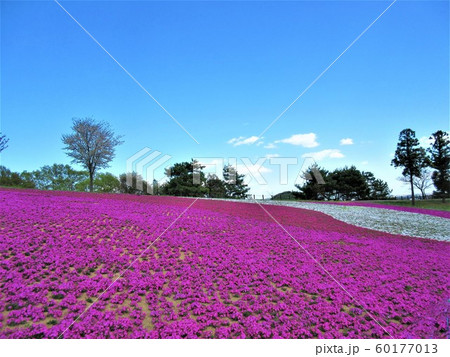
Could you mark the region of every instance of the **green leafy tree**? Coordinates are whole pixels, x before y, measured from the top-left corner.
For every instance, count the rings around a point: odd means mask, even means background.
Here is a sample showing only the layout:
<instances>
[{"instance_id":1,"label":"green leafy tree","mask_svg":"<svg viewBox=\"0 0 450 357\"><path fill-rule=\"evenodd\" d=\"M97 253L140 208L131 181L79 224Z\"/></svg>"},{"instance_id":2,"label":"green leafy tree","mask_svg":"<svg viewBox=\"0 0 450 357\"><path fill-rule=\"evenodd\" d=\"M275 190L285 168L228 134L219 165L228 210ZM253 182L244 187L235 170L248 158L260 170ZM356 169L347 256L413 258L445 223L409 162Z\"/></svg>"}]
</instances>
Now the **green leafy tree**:
<instances>
[{"instance_id":1,"label":"green leafy tree","mask_svg":"<svg viewBox=\"0 0 450 357\"><path fill-rule=\"evenodd\" d=\"M161 192L166 195L180 196L197 197L203 197L208 194L208 189L206 186L206 177L202 170L205 166L198 163L198 161L192 159L190 162L175 163L173 166L166 170L166 174L170 180L160 187Z\"/></svg>"},{"instance_id":2,"label":"green leafy tree","mask_svg":"<svg viewBox=\"0 0 450 357\"><path fill-rule=\"evenodd\" d=\"M295 187L300 191L294 191L293 193L295 197L299 199L312 200L327 200L332 199L334 194L335 188L335 182L331 178L329 171L314 164L309 167L304 171L301 174L305 182L301 185L296 183Z\"/></svg>"},{"instance_id":3,"label":"green leafy tree","mask_svg":"<svg viewBox=\"0 0 450 357\"><path fill-rule=\"evenodd\" d=\"M430 148L427 149L430 156L430 166L435 170L432 175L432 179L437 190L435 193L437 197L441 197L444 203L446 197L449 197L450 189L450 141L448 133L441 130L438 130L429 138L434 140Z\"/></svg>"},{"instance_id":4,"label":"green leafy tree","mask_svg":"<svg viewBox=\"0 0 450 357\"><path fill-rule=\"evenodd\" d=\"M73 133L61 137L68 155L73 158L72 162L82 165L89 172L89 190L91 193L94 189L94 178L98 169L109 167L109 162L115 157L115 148L122 143L121 136L116 136L107 123L94 121L92 118L74 118L72 129Z\"/></svg>"},{"instance_id":5,"label":"green leafy tree","mask_svg":"<svg viewBox=\"0 0 450 357\"><path fill-rule=\"evenodd\" d=\"M236 168L231 165L225 165L223 169L224 185L227 198L232 198L239 199L246 198L248 193L250 189L247 184L244 183L245 178L245 174L239 174L236 169Z\"/></svg>"},{"instance_id":6,"label":"green leafy tree","mask_svg":"<svg viewBox=\"0 0 450 357\"><path fill-rule=\"evenodd\" d=\"M100 173L95 176L94 182L94 192L109 193L113 193L120 192L121 184L118 178L114 175L110 173ZM89 191L89 178L87 178L76 185L76 189L79 191Z\"/></svg>"},{"instance_id":7,"label":"green leafy tree","mask_svg":"<svg viewBox=\"0 0 450 357\"><path fill-rule=\"evenodd\" d=\"M206 186L208 190L208 196L212 198L225 198L227 193L225 185L225 182L217 177L217 175L213 174L208 174L206 181Z\"/></svg>"},{"instance_id":8,"label":"green leafy tree","mask_svg":"<svg viewBox=\"0 0 450 357\"><path fill-rule=\"evenodd\" d=\"M115 192L119 192L120 188L120 182L116 176L110 173L101 173L96 176L96 177L94 181L94 186L96 190L96 192L111 193Z\"/></svg>"},{"instance_id":9,"label":"green leafy tree","mask_svg":"<svg viewBox=\"0 0 450 357\"><path fill-rule=\"evenodd\" d=\"M119 191L122 193L133 194L137 194L141 195L144 194L148 194L148 185L147 181L143 179L141 175L137 174L136 171L128 174L124 173L119 176ZM138 182L142 182L142 191L138 186ZM131 180L129 181L127 176L131 176Z\"/></svg>"},{"instance_id":10,"label":"green leafy tree","mask_svg":"<svg viewBox=\"0 0 450 357\"><path fill-rule=\"evenodd\" d=\"M389 186L387 182L380 179L375 179L370 185L370 190L369 199L376 200L381 200L388 199L391 195L392 191L393 190L389 188Z\"/></svg>"},{"instance_id":11,"label":"green leafy tree","mask_svg":"<svg viewBox=\"0 0 450 357\"><path fill-rule=\"evenodd\" d=\"M21 182L20 175L19 173L10 171L10 170L3 166L0 166L0 185L4 186L19 187L21 186Z\"/></svg>"},{"instance_id":12,"label":"green leafy tree","mask_svg":"<svg viewBox=\"0 0 450 357\"><path fill-rule=\"evenodd\" d=\"M6 144L10 141L9 140L4 134L3 136L0 132L0 153L9 146Z\"/></svg>"},{"instance_id":13,"label":"green leafy tree","mask_svg":"<svg viewBox=\"0 0 450 357\"><path fill-rule=\"evenodd\" d=\"M400 133L396 151L394 158L391 163L394 167L403 167L402 175L409 178L412 200L412 205L415 205L414 182L414 177L420 177L422 169L427 166L427 159L425 150L419 146L419 141L415 136L415 132L410 129L403 129Z\"/></svg>"},{"instance_id":14,"label":"green leafy tree","mask_svg":"<svg viewBox=\"0 0 450 357\"><path fill-rule=\"evenodd\" d=\"M70 165L58 164L53 164L52 166L46 165L39 170L34 171L30 174L32 179L38 189L47 190L72 191L76 190L76 186L84 180L88 179L88 173L85 171L80 171L73 169Z\"/></svg>"},{"instance_id":15,"label":"green leafy tree","mask_svg":"<svg viewBox=\"0 0 450 357\"><path fill-rule=\"evenodd\" d=\"M12 171L3 166L0 166L0 186L16 187L23 188L35 188L34 182L30 178L30 174L25 171L24 173L20 174L16 172L12 172Z\"/></svg>"},{"instance_id":16,"label":"green leafy tree","mask_svg":"<svg viewBox=\"0 0 450 357\"><path fill-rule=\"evenodd\" d=\"M36 188L35 182L33 181L33 177L32 173L27 171L23 171L19 176L20 176L21 183L20 183L19 187L26 188Z\"/></svg>"},{"instance_id":17,"label":"green leafy tree","mask_svg":"<svg viewBox=\"0 0 450 357\"><path fill-rule=\"evenodd\" d=\"M295 185L299 191L293 193L298 199L315 200L351 200L374 199L385 199L390 195L391 191L386 182L375 178L374 173L360 171L354 166L337 169L331 172L316 165L313 165L303 172L303 178L307 181L302 185Z\"/></svg>"},{"instance_id":18,"label":"green leafy tree","mask_svg":"<svg viewBox=\"0 0 450 357\"><path fill-rule=\"evenodd\" d=\"M370 172L361 172L365 178L367 184L368 190L366 196L361 199L380 200L389 198L392 191L389 187L387 182L380 179L375 178L374 174Z\"/></svg>"},{"instance_id":19,"label":"green leafy tree","mask_svg":"<svg viewBox=\"0 0 450 357\"><path fill-rule=\"evenodd\" d=\"M366 198L368 194L369 188L366 179L362 173L354 166L349 167L345 167L342 169L337 169L330 174L330 178L334 183L337 199L342 200L358 200Z\"/></svg>"}]
</instances>

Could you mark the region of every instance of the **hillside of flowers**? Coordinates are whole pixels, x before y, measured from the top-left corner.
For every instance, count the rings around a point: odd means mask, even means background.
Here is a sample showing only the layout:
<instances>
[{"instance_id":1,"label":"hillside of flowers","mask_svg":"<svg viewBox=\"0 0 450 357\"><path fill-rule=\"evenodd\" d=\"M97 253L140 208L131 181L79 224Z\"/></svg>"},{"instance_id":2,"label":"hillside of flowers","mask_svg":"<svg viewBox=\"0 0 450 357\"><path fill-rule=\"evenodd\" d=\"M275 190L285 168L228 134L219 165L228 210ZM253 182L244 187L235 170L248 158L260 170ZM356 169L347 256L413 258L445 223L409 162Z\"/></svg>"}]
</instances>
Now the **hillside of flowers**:
<instances>
[{"instance_id":1,"label":"hillside of flowers","mask_svg":"<svg viewBox=\"0 0 450 357\"><path fill-rule=\"evenodd\" d=\"M0 189L0 338L391 338L444 338L447 334L450 252L448 242L393 235L357 227L336 220L319 212L283 206L263 206L292 236L291 238L258 204L166 197L97 194Z\"/></svg>"}]
</instances>

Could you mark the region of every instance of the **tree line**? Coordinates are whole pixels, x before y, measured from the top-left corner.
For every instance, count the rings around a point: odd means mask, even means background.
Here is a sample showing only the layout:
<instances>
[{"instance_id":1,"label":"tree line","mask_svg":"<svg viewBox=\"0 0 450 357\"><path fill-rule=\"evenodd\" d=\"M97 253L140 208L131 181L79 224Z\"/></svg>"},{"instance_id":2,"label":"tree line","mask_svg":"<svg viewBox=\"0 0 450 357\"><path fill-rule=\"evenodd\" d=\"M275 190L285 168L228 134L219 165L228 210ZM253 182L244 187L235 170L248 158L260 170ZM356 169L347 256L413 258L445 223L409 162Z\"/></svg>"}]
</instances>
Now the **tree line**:
<instances>
[{"instance_id":1,"label":"tree line","mask_svg":"<svg viewBox=\"0 0 450 357\"><path fill-rule=\"evenodd\" d=\"M89 171L76 170L69 165L60 164L46 165L32 172L24 171L20 173L12 171L0 165L0 186L5 186L21 188L33 188L43 190L76 191L87 192L141 194L149 194L179 196L223 198L245 198L250 188L244 182L244 175L240 174L231 166L225 166L223 170L224 179L220 179L214 174L206 174L201 170L205 167L193 160L189 162L177 163L165 171L169 181L160 185L156 181L149 183L135 172L129 173L131 180L127 180L127 174L123 173L117 177L110 173L97 173L91 183ZM141 188L138 187L137 182L141 182ZM194 179L197 174L198 180Z\"/></svg>"},{"instance_id":2,"label":"tree line","mask_svg":"<svg viewBox=\"0 0 450 357\"><path fill-rule=\"evenodd\" d=\"M239 174L233 166L229 165L225 165L223 169L223 180L214 174L210 174L206 175L202 170L206 167L193 159L189 162L176 163L165 171L168 181L163 184L158 188L158 192L165 195L199 197L224 198L237 198L235 199L245 198L250 189L244 181L245 175Z\"/></svg>"},{"instance_id":3,"label":"tree line","mask_svg":"<svg viewBox=\"0 0 450 357\"><path fill-rule=\"evenodd\" d=\"M95 121L91 118L73 118L72 133L61 136L67 155L72 158L72 162L80 165L85 170L75 170L70 165L56 164L30 172L25 171L21 173L13 172L0 165L0 185L49 190L59 190L101 192L118 192L136 194L144 194L148 193L179 196L226 198L245 198L250 188L244 183L244 175L238 173L234 167L228 165L223 168L223 179L203 172L204 166L194 160L175 164L166 171L167 181L161 185L156 182L148 183L137 173L127 173L132 178L130 183L125 172L118 177L110 173L98 173L100 169L107 168L114 157L116 147L123 143L122 137L115 134L107 123ZM424 194L431 178L436 189L432 195L444 199L449 197L450 185L450 142L448 133L438 130L430 136L431 141L430 148L422 148L412 129L405 129L400 132L398 144L391 165L402 168L402 180L410 184L413 206L415 202L414 188L418 189ZM307 169L304 173L306 180L305 184L295 186L299 190L291 192L296 198L320 200L374 200L389 198L391 191L387 183L377 178L370 172L361 171L352 166L329 171L316 165ZM7 148L9 139L0 134L0 152ZM320 183L317 177L320 172ZM143 183L138 187L137 182Z\"/></svg>"},{"instance_id":4,"label":"tree line","mask_svg":"<svg viewBox=\"0 0 450 357\"><path fill-rule=\"evenodd\" d=\"M52 165L46 165L37 170L31 172L25 171L21 173L13 172L5 167L0 165L0 186L6 186L22 188L33 188L43 190L80 191L89 191L90 187L89 172L76 170L69 165L59 164ZM110 173L98 173L93 181L93 192L120 192L120 182L116 176Z\"/></svg>"},{"instance_id":5,"label":"tree line","mask_svg":"<svg viewBox=\"0 0 450 357\"><path fill-rule=\"evenodd\" d=\"M431 180L435 187L433 198L442 198L443 202L450 196L450 140L447 132L439 130L430 135L430 147L422 148L412 129L405 129L400 132L398 143L391 166L403 168L401 180L410 184L412 205L415 205L415 187L421 192L422 198L426 197L425 190L432 186ZM337 169L331 172L316 165L307 169L303 174L307 181L302 185L295 185L298 190L291 192L295 197L301 199L324 200L373 200L388 199L392 191L385 181L375 178L373 173L360 171L354 166ZM321 182L316 178L320 172Z\"/></svg>"},{"instance_id":6,"label":"tree line","mask_svg":"<svg viewBox=\"0 0 450 357\"><path fill-rule=\"evenodd\" d=\"M31 172L25 171L21 173L13 172L4 166L0 166L0 186L5 186L27 188L33 188L45 190L80 191L138 194L159 194L181 196L227 198L244 198L249 190L248 186L244 182L244 175L239 174L232 166L225 166L223 170L224 179L219 179L216 175L206 174L202 171L204 167L196 161L176 163L166 171L168 181L160 185L156 181L149 183L136 172L124 173L117 177L110 173L98 173L100 169L107 168L115 155L115 148L122 143L122 137L115 134L107 123L95 121L91 118L73 118L72 133L61 136L67 155L72 158L72 162L80 165L85 170L76 170L69 165L60 164L46 165L37 170ZM7 148L8 139L4 135L0 135L0 152Z\"/></svg>"},{"instance_id":7,"label":"tree line","mask_svg":"<svg viewBox=\"0 0 450 357\"><path fill-rule=\"evenodd\" d=\"M380 179L375 178L374 173L361 171L354 166L337 169L333 171L329 171L314 164L303 173L306 182L302 185L298 184L294 185L299 191L293 191L293 196L299 199L314 200L377 200L389 198L392 191L386 182Z\"/></svg>"},{"instance_id":8,"label":"tree line","mask_svg":"<svg viewBox=\"0 0 450 357\"><path fill-rule=\"evenodd\" d=\"M415 196L414 187L419 188L423 194L426 183L427 168L433 169L431 177L436 189L433 193L433 197L441 198L444 203L450 194L450 140L447 132L439 130L431 134L429 138L431 141L429 148L422 148L419 141L416 137L414 131L408 128L401 131L399 135L399 139L391 166L402 168L403 181L409 182L410 186L412 205L415 205Z\"/></svg>"},{"instance_id":9,"label":"tree line","mask_svg":"<svg viewBox=\"0 0 450 357\"><path fill-rule=\"evenodd\" d=\"M98 170L107 167L115 155L115 148L122 143L121 136L116 136L108 124L104 122L97 122L90 118L73 118L72 134L63 135L62 139L67 155L72 158L72 163L80 164L85 170L81 171L73 169L70 165L56 164L43 166L40 170L29 172L25 171L21 173L12 172L4 166L0 166L0 185L27 188L34 188L46 190L90 191L105 192L117 192L120 188L120 181L113 175L109 173L101 173L96 175ZM7 148L8 139L4 135L0 135L0 152Z\"/></svg>"}]
</instances>

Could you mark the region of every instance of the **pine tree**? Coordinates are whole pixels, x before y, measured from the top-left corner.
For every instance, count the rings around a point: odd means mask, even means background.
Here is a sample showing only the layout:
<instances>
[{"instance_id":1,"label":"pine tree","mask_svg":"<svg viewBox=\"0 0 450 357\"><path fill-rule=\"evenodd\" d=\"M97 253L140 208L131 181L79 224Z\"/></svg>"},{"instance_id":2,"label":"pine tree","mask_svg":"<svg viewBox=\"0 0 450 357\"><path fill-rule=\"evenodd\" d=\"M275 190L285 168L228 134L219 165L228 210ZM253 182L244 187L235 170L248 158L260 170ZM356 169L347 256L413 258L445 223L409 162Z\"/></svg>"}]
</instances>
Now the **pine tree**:
<instances>
[{"instance_id":1,"label":"pine tree","mask_svg":"<svg viewBox=\"0 0 450 357\"><path fill-rule=\"evenodd\" d=\"M445 202L445 198L449 196L450 186L450 142L448 133L438 129L430 138L435 140L428 150L430 157L430 166L435 170L432 175L432 179L437 190L437 195L441 197L444 203Z\"/></svg>"},{"instance_id":2,"label":"pine tree","mask_svg":"<svg viewBox=\"0 0 450 357\"><path fill-rule=\"evenodd\" d=\"M403 167L402 175L408 178L410 183L412 200L412 205L415 205L414 184L414 177L420 177L421 173L421 169L427 166L427 159L425 150L419 146L419 141L415 136L415 132L410 129L403 129L400 133L396 151L394 158L391 163L394 167Z\"/></svg>"},{"instance_id":3,"label":"pine tree","mask_svg":"<svg viewBox=\"0 0 450 357\"><path fill-rule=\"evenodd\" d=\"M239 174L235 168L230 165L226 165L223 169L223 175L225 183L226 193L226 197L231 198L246 198L247 194L250 189L244 182L245 175Z\"/></svg>"}]
</instances>

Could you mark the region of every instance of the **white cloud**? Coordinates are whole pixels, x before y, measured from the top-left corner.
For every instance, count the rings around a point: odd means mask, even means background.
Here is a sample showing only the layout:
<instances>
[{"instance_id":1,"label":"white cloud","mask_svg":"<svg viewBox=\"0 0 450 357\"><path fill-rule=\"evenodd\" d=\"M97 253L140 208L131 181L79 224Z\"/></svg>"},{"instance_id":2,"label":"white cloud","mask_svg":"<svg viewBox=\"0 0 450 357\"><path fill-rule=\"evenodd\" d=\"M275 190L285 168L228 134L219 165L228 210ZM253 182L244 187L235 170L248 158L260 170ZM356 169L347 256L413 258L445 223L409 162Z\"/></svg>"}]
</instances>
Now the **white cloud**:
<instances>
[{"instance_id":1,"label":"white cloud","mask_svg":"<svg viewBox=\"0 0 450 357\"><path fill-rule=\"evenodd\" d=\"M326 149L321 151L317 152L303 154L302 157L305 158L311 157L315 160L317 161L322 160L328 158L342 158L345 156L337 149Z\"/></svg>"},{"instance_id":2,"label":"white cloud","mask_svg":"<svg viewBox=\"0 0 450 357\"><path fill-rule=\"evenodd\" d=\"M228 144L232 144L234 146L244 145L248 145L253 144L259 140L262 139L257 136L252 136L247 138L242 136L235 138L233 138L227 141Z\"/></svg>"},{"instance_id":3,"label":"white cloud","mask_svg":"<svg viewBox=\"0 0 450 357\"><path fill-rule=\"evenodd\" d=\"M278 154L266 154L265 156L267 159L279 157L281 156Z\"/></svg>"},{"instance_id":4,"label":"white cloud","mask_svg":"<svg viewBox=\"0 0 450 357\"><path fill-rule=\"evenodd\" d=\"M275 141L275 143L285 143L298 146L302 146L308 148L310 148L315 147L319 145L316 140L318 136L314 133L309 133L307 134L295 134L288 138Z\"/></svg>"},{"instance_id":5,"label":"white cloud","mask_svg":"<svg viewBox=\"0 0 450 357\"><path fill-rule=\"evenodd\" d=\"M245 139L245 137L241 136L240 137L234 138L231 139L227 141L228 144L232 144L239 141L243 139Z\"/></svg>"},{"instance_id":6,"label":"white cloud","mask_svg":"<svg viewBox=\"0 0 450 357\"><path fill-rule=\"evenodd\" d=\"M369 162L367 161L362 161L361 164L364 165L368 165Z\"/></svg>"},{"instance_id":7,"label":"white cloud","mask_svg":"<svg viewBox=\"0 0 450 357\"><path fill-rule=\"evenodd\" d=\"M353 144L353 139L349 138L344 138L340 140L340 145L353 145L354 143Z\"/></svg>"},{"instance_id":8,"label":"white cloud","mask_svg":"<svg viewBox=\"0 0 450 357\"><path fill-rule=\"evenodd\" d=\"M278 147L272 143L270 143L266 145L263 147L267 149L272 149Z\"/></svg>"}]
</instances>

